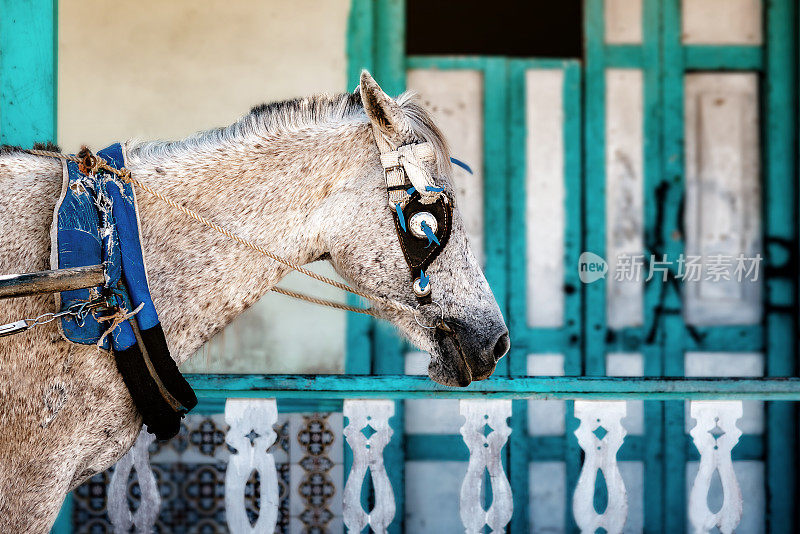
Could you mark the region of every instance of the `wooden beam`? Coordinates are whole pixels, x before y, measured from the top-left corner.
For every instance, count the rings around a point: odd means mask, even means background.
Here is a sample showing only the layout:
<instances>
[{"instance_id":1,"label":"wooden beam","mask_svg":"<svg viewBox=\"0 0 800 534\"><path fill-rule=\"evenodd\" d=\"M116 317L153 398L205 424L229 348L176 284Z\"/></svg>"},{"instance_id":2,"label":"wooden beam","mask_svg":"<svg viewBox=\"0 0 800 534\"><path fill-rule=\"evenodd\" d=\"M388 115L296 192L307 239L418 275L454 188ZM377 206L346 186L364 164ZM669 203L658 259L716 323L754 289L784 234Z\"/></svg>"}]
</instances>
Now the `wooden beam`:
<instances>
[{"instance_id":1,"label":"wooden beam","mask_svg":"<svg viewBox=\"0 0 800 534\"><path fill-rule=\"evenodd\" d=\"M45 293L53 293L97 286L105 283L104 270L102 265L79 267L20 274L0 275L0 299L27 296Z\"/></svg>"}]
</instances>

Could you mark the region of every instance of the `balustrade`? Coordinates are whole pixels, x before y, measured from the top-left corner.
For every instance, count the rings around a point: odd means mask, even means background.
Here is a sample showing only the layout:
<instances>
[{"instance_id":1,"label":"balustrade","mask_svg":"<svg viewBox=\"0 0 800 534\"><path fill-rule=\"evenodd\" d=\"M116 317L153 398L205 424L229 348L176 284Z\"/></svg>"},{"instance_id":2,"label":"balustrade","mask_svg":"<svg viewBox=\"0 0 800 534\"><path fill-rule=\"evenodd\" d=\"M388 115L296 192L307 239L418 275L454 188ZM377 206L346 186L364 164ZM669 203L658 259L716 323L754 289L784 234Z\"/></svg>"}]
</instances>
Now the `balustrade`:
<instances>
[{"instance_id":1,"label":"balustrade","mask_svg":"<svg viewBox=\"0 0 800 534\"><path fill-rule=\"evenodd\" d=\"M229 449L224 486L226 521L231 532L274 533L279 511L279 477L270 448L277 439L278 408L275 399L227 399L223 418L229 426L224 440ZM610 534L623 532L628 514L628 494L616 459L625 439L626 401L575 400L573 414L579 422L574 434L585 456L572 496L572 514L580 531L590 533L603 529ZM699 455L699 467L688 494L687 520L696 533L711 532L715 527L724 534L734 532L743 514L743 501L731 454L742 433L736 423L743 415L742 402L734 400L690 401L689 413L695 422L690 434ZM514 509L512 490L503 462L504 451L512 431L508 421L512 415L511 400L460 400L460 412L464 419L460 432L470 457L460 490L460 519L466 533L481 533L487 525L494 532L505 532ZM392 440L395 410L394 400L345 400L343 406L344 423L342 434L353 454L342 495L341 519L349 532L360 532L368 525L373 532L385 533L396 518L395 495L384 460L384 452ZM108 514L117 532L151 532L161 506L158 485L149 461L149 451L154 437L143 431L130 451L115 465L108 489ZM259 484L257 514L246 506L246 487L256 472ZM136 511L131 510L126 489L134 472L137 477L141 499ZM715 475L721 480L722 504L715 512L709 508L709 495ZM607 504L599 511L596 505L599 490ZM372 499L363 499L365 484L372 493ZM330 435L321 447L328 447L333 439Z\"/></svg>"}]
</instances>

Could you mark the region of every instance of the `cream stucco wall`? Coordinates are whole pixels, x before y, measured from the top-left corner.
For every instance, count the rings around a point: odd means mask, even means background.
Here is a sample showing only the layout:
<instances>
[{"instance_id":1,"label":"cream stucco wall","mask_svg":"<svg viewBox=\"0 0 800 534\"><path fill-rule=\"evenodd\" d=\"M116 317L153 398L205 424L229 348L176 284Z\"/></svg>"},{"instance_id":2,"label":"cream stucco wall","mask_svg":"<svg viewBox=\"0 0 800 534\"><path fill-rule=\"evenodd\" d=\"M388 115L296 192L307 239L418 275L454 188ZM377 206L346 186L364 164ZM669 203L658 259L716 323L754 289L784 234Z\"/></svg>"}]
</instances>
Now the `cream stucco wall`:
<instances>
[{"instance_id":1,"label":"cream stucco wall","mask_svg":"<svg viewBox=\"0 0 800 534\"><path fill-rule=\"evenodd\" d=\"M83 142L98 148L117 140L135 137L149 138L180 137L201 129L228 124L255 104L318 92L340 92L345 90L346 61L345 46L349 0L126 0L114 2L99 0L61 0L59 4L59 80L58 139L65 149L74 150Z\"/></svg>"},{"instance_id":2,"label":"cream stucco wall","mask_svg":"<svg viewBox=\"0 0 800 534\"><path fill-rule=\"evenodd\" d=\"M203 129L229 124L256 104L320 92L344 92L346 79L345 41L350 0L168 0L128 0L113 2L98 0L60 0L59 9L58 141L64 150L75 151L84 143L97 150L115 141L128 139L179 138ZM209 343L183 370L197 372L343 372L345 337L345 314L291 301L279 295L268 295ZM291 277L287 285L328 298L345 299L341 292ZM327 275L333 274L327 265L317 265Z\"/></svg>"}]
</instances>

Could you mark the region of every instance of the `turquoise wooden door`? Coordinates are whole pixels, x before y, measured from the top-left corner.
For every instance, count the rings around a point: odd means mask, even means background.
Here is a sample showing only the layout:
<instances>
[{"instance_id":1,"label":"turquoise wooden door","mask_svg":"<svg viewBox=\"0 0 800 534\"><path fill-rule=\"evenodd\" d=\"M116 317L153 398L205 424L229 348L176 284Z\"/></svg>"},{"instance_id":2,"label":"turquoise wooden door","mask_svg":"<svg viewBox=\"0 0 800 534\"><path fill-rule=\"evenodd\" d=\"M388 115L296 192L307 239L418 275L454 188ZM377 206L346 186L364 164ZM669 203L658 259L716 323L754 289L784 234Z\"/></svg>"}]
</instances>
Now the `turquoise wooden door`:
<instances>
[{"instance_id":1,"label":"turquoise wooden door","mask_svg":"<svg viewBox=\"0 0 800 534\"><path fill-rule=\"evenodd\" d=\"M579 253L581 201L580 175L581 69L576 61L526 60L487 58L410 57L407 63L407 86L419 94L449 138L454 153L474 167L472 177L456 169L453 179L472 245L481 260L516 341L510 355L499 365L495 376L526 376L532 374L581 374L580 289L576 270L567 267L577 262ZM454 401L432 401L440 407L432 416L429 401L406 401L406 531L449 530L458 526L457 494L449 491L450 499L430 492L441 487L429 483L438 476L458 481L468 456L458 431L461 419ZM533 526L527 512L532 483L540 474L533 455L548 469L555 463L557 471L569 470L561 485L563 492L577 476L579 466L576 442L565 438L564 426L570 417L563 401L542 406L541 402L513 401L512 437L504 457L515 501L512 530L526 531ZM406 355L406 372L424 373L424 356L414 353ZM557 501L560 519L556 524L569 524L565 496ZM445 507L450 513L436 514L431 505ZM557 430L538 431L547 424ZM564 459L572 459L567 468Z\"/></svg>"},{"instance_id":2,"label":"turquoise wooden door","mask_svg":"<svg viewBox=\"0 0 800 534\"><path fill-rule=\"evenodd\" d=\"M498 365L496 376L582 374L582 292L575 267L581 250L582 141L581 136L581 66L577 61L508 59L493 57L410 57L406 59L406 87L417 91L447 136L454 154L473 167L471 176L456 167L453 180L470 239L503 310L515 342L510 354ZM392 463L398 507L405 503L405 524L395 526L408 532L449 531L459 528L458 489L469 456L459 432L461 421L456 400L408 401L397 403L394 429ZM552 524L561 528L573 525L566 490L574 486L580 467L579 447L568 432L575 429L570 402L513 401L512 438L503 458L510 476L515 502L512 530L522 532ZM372 372L425 374L425 356L396 339L380 325L372 325L371 336L362 336L358 351L348 351L352 363L369 361ZM545 487L537 482L548 471L560 477L554 497L542 503L542 510L555 503L558 517L553 521L551 513L535 515L542 525L528 520L530 494ZM357 319L350 331L368 327ZM450 481L448 492L436 480Z\"/></svg>"},{"instance_id":3,"label":"turquoise wooden door","mask_svg":"<svg viewBox=\"0 0 800 534\"><path fill-rule=\"evenodd\" d=\"M584 4L585 57L583 62L495 58L404 57L401 45L382 33L389 26L402 33L402 2L377 2L370 13L378 35L366 65L398 91L407 88L443 93L427 102L447 114L469 115L473 110L462 105L471 83L480 120L466 121L461 127L480 128L481 203L468 205L482 210L479 239L487 271L511 329L512 351L496 372L501 375L558 374L596 376L786 376L795 373L796 276L793 269L796 246L794 159L796 116L783 110L794 108L796 6L789 2L674 0L587 0ZM629 408L628 435L619 455L631 503L627 531L680 532L687 530L687 494L697 468L697 456L688 433L693 423L683 402L647 402ZM515 495L511 531L575 530L570 501L581 463L571 402L546 404L514 401L511 436L505 460ZM789 531L793 482L794 409L786 403L745 404L743 435L733 454L736 470L751 499L737 532ZM427 462L428 471L447 468L433 463L466 459L453 428L409 421L420 413L406 405L404 445L397 450L411 468L405 473L405 495L416 495L426 484L414 480L424 470L414 462ZM706 257L702 262L741 255L759 259L761 277L749 283L712 284L681 278L687 257ZM409 372L407 350L379 328L371 338L372 370L380 372ZM577 277L581 252L594 252L609 263L606 278L585 285ZM641 261L639 278L615 280L625 261ZM413 507L432 501L417 497L406 503L406 528L416 526ZM542 132L542 126L555 123L561 130Z\"/></svg>"},{"instance_id":4,"label":"turquoise wooden door","mask_svg":"<svg viewBox=\"0 0 800 534\"><path fill-rule=\"evenodd\" d=\"M790 267L796 238L794 218L794 161L787 151L793 142L795 119L780 110L791 104L793 66L787 53L796 36L793 24L794 12L790 2L733 2L712 6L713 2L685 1L604 2L586 1L585 136L585 248L606 257L613 275L626 255L641 255L644 271L670 270L665 281L658 273L649 280L619 280L611 274L605 283L585 285L584 368L587 375L636 374L659 376L786 376L795 373L794 278ZM691 426L683 402L648 403L644 405L642 438L629 436L620 456L643 464L643 514L646 532L680 532L686 528L687 483L692 481L698 465L686 435ZM734 465L752 501L737 532L788 531L793 480L784 473L793 470L794 422L790 405L772 401L764 406L747 404L741 424L745 434L734 452ZM758 258L762 271L757 280L710 282L707 274L716 258ZM699 256L705 269L700 281L690 278L680 261Z\"/></svg>"}]
</instances>

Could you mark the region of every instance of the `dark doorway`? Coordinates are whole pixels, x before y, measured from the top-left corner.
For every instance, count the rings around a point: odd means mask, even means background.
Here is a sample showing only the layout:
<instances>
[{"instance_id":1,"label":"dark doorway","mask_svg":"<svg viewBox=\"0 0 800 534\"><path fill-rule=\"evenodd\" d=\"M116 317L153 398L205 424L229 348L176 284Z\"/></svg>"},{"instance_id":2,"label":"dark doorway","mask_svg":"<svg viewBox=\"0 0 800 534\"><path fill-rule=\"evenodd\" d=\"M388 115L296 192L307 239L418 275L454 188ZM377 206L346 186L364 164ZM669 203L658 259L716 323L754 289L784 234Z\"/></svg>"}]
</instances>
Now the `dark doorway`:
<instances>
[{"instance_id":1,"label":"dark doorway","mask_svg":"<svg viewBox=\"0 0 800 534\"><path fill-rule=\"evenodd\" d=\"M406 50L408 55L491 55L519 57L583 58L582 36L582 11L581 0L494 0L488 2L484 0L406 0Z\"/></svg>"}]
</instances>

